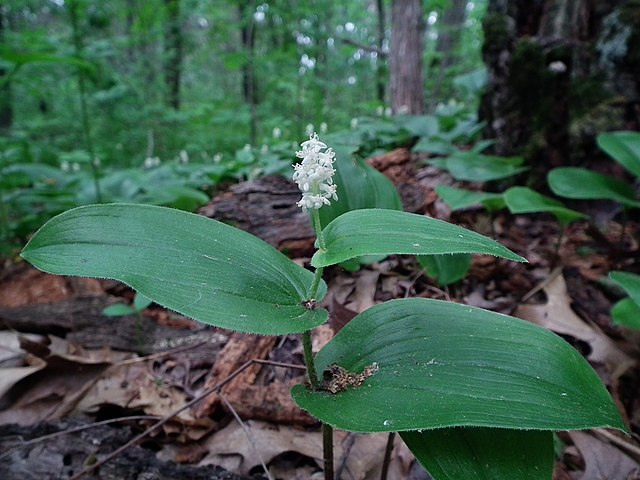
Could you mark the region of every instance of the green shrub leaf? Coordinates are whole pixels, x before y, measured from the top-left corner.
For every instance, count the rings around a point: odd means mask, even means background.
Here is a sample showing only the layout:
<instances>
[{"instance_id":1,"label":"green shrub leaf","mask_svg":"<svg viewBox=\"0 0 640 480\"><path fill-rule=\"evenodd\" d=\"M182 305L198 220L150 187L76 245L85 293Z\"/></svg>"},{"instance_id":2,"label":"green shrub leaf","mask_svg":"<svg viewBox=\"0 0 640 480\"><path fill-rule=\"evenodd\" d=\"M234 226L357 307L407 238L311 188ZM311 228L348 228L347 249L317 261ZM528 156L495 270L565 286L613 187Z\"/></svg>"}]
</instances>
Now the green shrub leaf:
<instances>
[{"instance_id":1,"label":"green shrub leaf","mask_svg":"<svg viewBox=\"0 0 640 480\"><path fill-rule=\"evenodd\" d=\"M505 157L486 155L475 152L458 152L447 158L446 163L447 169L455 179L478 182L485 182L509 177L525 171L527 168L522 166L524 160L520 157Z\"/></svg>"},{"instance_id":2,"label":"green shrub leaf","mask_svg":"<svg viewBox=\"0 0 640 480\"><path fill-rule=\"evenodd\" d=\"M614 324L637 330L640 330L640 305L630 298L624 298L616 303L611 310L611 316Z\"/></svg>"},{"instance_id":3,"label":"green shrub leaf","mask_svg":"<svg viewBox=\"0 0 640 480\"><path fill-rule=\"evenodd\" d=\"M548 480L552 478L554 462L553 437L552 432L483 428L457 428L405 432L401 433L402 438L418 460L435 480L476 480L480 479L503 480Z\"/></svg>"},{"instance_id":4,"label":"green shrub leaf","mask_svg":"<svg viewBox=\"0 0 640 480\"><path fill-rule=\"evenodd\" d=\"M352 319L316 356L316 365L319 376L335 364L351 375L365 377L360 385L331 393L327 391L312 391L300 384L292 388L292 395L298 405L323 422L348 431L365 432L398 431L463 426L477 426L515 429L558 430L603 427L625 428L617 408L598 376L580 354L561 338L539 326L511 317L464 305L430 299L399 299L376 305Z\"/></svg>"},{"instance_id":5,"label":"green shrub leaf","mask_svg":"<svg viewBox=\"0 0 640 480\"><path fill-rule=\"evenodd\" d=\"M580 219L587 218L587 216L581 213L566 207L559 201L543 195L527 187L512 187L505 192L504 197L507 206L512 213L517 214L545 212L552 213L562 225L567 225L573 221Z\"/></svg>"},{"instance_id":6,"label":"green shrub leaf","mask_svg":"<svg viewBox=\"0 0 640 480\"><path fill-rule=\"evenodd\" d=\"M591 200L596 199L603 199L616 201L628 207L640 208L640 201L635 197L635 193L632 186L627 183L610 176L605 175L582 168L572 167L562 167L551 170L548 175L548 182L551 189L555 194L566 198Z\"/></svg>"},{"instance_id":7,"label":"green shrub leaf","mask_svg":"<svg viewBox=\"0 0 640 480\"><path fill-rule=\"evenodd\" d=\"M633 274L628 272L618 271L614 271L609 273L609 278L620 285L627 293L636 303L640 304L640 275Z\"/></svg>"},{"instance_id":8,"label":"green shrub leaf","mask_svg":"<svg viewBox=\"0 0 640 480\"><path fill-rule=\"evenodd\" d=\"M364 209L348 212L335 219L322 231L326 244L326 250L318 250L313 257L311 262L314 267L333 265L355 257L365 255L400 254L433 255L457 253L485 253L517 261L527 261L493 240L474 232L446 222L424 216L394 210L376 209Z\"/></svg>"},{"instance_id":9,"label":"green shrub leaf","mask_svg":"<svg viewBox=\"0 0 640 480\"><path fill-rule=\"evenodd\" d=\"M603 133L597 137L597 142L600 148L622 165L631 173L640 178L640 132L621 131L617 132Z\"/></svg>"},{"instance_id":10,"label":"green shrub leaf","mask_svg":"<svg viewBox=\"0 0 640 480\"><path fill-rule=\"evenodd\" d=\"M38 268L49 273L113 279L121 281L155 302L199 321L225 328L258 334L285 334L305 331L326 321L327 312L321 309L309 310L301 305L313 280L313 274L297 265L265 242L241 230L198 215L162 207L127 204L110 204L76 208L51 219L34 236L21 253L24 258ZM327 286L321 284L320 297L324 295Z\"/></svg>"}]
</instances>

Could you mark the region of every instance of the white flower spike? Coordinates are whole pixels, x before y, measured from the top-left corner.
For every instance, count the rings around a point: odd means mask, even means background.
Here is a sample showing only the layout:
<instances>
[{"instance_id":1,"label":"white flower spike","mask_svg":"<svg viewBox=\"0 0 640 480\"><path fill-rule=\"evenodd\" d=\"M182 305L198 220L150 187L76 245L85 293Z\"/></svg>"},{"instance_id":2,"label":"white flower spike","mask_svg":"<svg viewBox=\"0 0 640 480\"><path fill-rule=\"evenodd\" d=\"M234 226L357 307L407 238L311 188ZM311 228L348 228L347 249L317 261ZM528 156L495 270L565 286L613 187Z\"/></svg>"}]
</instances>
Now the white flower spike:
<instances>
[{"instance_id":1,"label":"white flower spike","mask_svg":"<svg viewBox=\"0 0 640 480\"><path fill-rule=\"evenodd\" d=\"M297 184L302 193L302 199L296 204L306 211L310 209L318 209L325 205L330 205L330 199L337 200L336 187L333 183L333 176L335 172L333 166L335 152L318 139L318 134L312 133L309 139L301 144L302 150L296 152L296 156L303 160L298 164L294 165L293 179Z\"/></svg>"}]
</instances>

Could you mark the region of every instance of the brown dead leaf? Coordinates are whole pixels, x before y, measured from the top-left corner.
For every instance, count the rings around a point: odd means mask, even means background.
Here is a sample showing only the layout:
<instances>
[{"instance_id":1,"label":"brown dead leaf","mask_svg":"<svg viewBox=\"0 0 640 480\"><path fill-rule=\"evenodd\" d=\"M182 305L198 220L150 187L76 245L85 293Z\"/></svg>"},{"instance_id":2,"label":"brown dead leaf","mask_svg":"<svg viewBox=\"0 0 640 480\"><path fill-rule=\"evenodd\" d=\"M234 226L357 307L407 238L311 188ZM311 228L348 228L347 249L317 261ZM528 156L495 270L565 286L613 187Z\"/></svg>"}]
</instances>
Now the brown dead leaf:
<instances>
[{"instance_id":1,"label":"brown dead leaf","mask_svg":"<svg viewBox=\"0 0 640 480\"><path fill-rule=\"evenodd\" d=\"M539 325L557 333L571 336L590 345L591 351L587 358L592 361L604 364L612 371L620 364L627 363L630 359L611 339L599 330L588 324L575 314L570 305L571 301L567 289L563 275L559 274L544 287L547 298L547 302L543 304L524 304L519 306L515 312L515 316Z\"/></svg>"},{"instance_id":2,"label":"brown dead leaf","mask_svg":"<svg viewBox=\"0 0 640 480\"><path fill-rule=\"evenodd\" d=\"M260 457L270 467L279 472L279 478L309 478L309 468L304 466L303 471L283 470L282 462L287 460L281 456L293 452L316 461L318 471L322 464L322 434L318 431L307 431L280 425L257 421L246 421L246 433L237 422L233 422L207 439L203 446L209 453L198 465L215 464L244 475L260 465ZM336 430L334 434L334 450L335 468L337 469L342 458L346 454L345 471L341 477L357 480L379 480L384 451L388 434L358 435ZM413 458L399 438L397 437L388 479L392 480L406 478ZM177 452L174 447L168 446L159 456L164 459L173 459ZM348 441L349 436L355 437Z\"/></svg>"},{"instance_id":3,"label":"brown dead leaf","mask_svg":"<svg viewBox=\"0 0 640 480\"><path fill-rule=\"evenodd\" d=\"M638 477L631 475L640 473L640 468L636 462L618 449L588 433L580 431L572 431L568 433L576 446L580 451L584 460L585 468L583 475L578 480L626 479Z\"/></svg>"}]
</instances>

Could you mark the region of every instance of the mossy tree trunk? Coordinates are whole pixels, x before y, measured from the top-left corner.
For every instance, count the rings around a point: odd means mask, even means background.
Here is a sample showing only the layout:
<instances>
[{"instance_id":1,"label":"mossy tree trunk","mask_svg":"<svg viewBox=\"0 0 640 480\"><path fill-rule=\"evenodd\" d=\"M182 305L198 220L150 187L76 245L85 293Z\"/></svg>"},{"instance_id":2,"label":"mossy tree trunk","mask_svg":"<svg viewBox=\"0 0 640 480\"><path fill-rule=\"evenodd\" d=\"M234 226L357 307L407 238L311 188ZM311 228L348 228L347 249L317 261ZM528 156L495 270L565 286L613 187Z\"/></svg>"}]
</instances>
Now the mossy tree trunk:
<instances>
[{"instance_id":1,"label":"mossy tree trunk","mask_svg":"<svg viewBox=\"0 0 640 480\"><path fill-rule=\"evenodd\" d=\"M496 139L495 152L501 155L523 154L541 175L554 166L580 163L586 154L593 150L595 134L609 130L638 129L640 123L640 0L597 2L586 0L490 0L483 25L485 36L483 56L489 75L489 82L480 107L480 116L487 124L485 133L487 137Z\"/></svg>"}]
</instances>

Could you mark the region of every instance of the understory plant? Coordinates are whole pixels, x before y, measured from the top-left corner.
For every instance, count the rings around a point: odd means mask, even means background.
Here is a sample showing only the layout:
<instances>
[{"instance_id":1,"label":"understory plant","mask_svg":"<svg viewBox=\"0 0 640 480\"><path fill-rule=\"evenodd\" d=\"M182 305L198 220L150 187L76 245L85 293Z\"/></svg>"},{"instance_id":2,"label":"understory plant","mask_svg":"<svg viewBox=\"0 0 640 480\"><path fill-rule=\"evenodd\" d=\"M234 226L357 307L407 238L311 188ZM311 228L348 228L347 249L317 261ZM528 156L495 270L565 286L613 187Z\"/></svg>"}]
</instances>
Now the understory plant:
<instances>
[{"instance_id":1,"label":"understory plant","mask_svg":"<svg viewBox=\"0 0 640 480\"><path fill-rule=\"evenodd\" d=\"M131 204L94 205L72 209L53 218L36 233L23 250L22 257L48 273L117 279L155 302L204 323L238 331L266 335L301 334L309 382L292 387L291 395L297 404L323 423L325 479L333 479L332 427L354 432L397 432L434 479L551 479L553 466L553 431L597 427L626 428L616 407L599 378L582 356L560 337L536 325L504 315L456 303L424 298L398 299L379 304L355 316L319 353L312 352L311 331L328 320L329 312L320 305L328 287L323 280L324 268L367 255L411 254L415 255L490 254L516 261L527 261L488 237L443 221L392 209L361 209L344 212L323 226L319 212L335 201L340 192L333 180L335 153L314 135L302 145L293 177L303 193L298 205L309 212L317 235L316 251L310 262L313 271L303 268L260 239L231 226L204 217L163 207Z\"/></svg>"}]
</instances>

